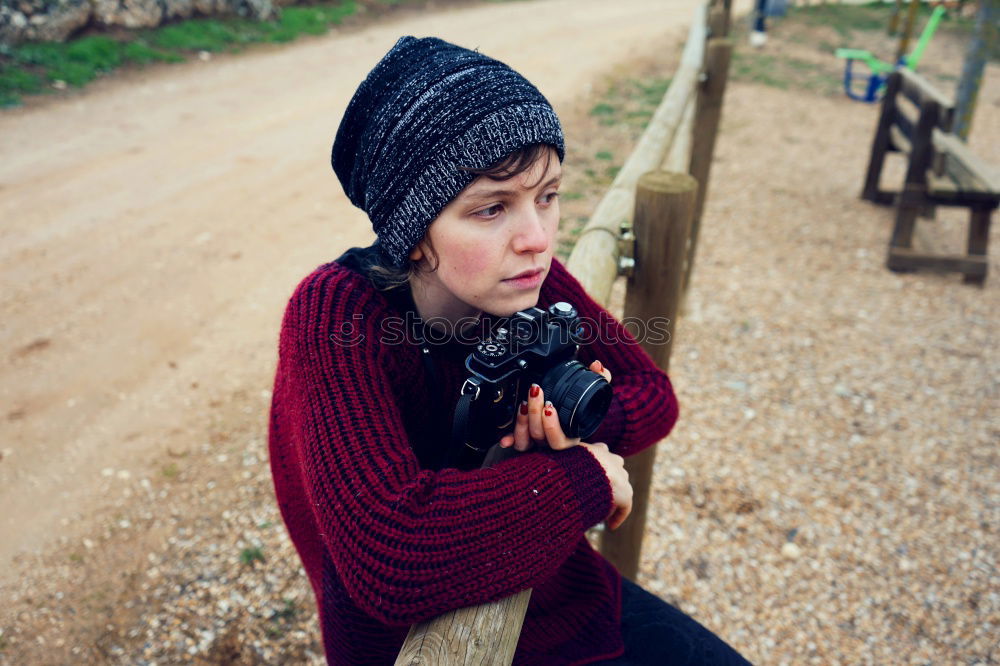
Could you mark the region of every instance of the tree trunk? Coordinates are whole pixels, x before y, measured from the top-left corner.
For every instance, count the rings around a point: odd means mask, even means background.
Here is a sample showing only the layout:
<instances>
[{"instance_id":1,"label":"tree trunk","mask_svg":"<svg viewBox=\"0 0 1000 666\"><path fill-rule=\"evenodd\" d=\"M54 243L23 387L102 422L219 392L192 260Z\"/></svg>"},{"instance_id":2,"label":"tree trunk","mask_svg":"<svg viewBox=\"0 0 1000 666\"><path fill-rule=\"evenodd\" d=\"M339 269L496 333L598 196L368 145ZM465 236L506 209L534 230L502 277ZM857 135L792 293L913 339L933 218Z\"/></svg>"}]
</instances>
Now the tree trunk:
<instances>
[{"instance_id":1,"label":"tree trunk","mask_svg":"<svg viewBox=\"0 0 1000 666\"><path fill-rule=\"evenodd\" d=\"M961 77L957 87L955 120L953 132L963 139L967 140L987 58L992 49L997 45L998 35L997 21L1000 16L1000 0L981 0L975 28L967 49Z\"/></svg>"}]
</instances>

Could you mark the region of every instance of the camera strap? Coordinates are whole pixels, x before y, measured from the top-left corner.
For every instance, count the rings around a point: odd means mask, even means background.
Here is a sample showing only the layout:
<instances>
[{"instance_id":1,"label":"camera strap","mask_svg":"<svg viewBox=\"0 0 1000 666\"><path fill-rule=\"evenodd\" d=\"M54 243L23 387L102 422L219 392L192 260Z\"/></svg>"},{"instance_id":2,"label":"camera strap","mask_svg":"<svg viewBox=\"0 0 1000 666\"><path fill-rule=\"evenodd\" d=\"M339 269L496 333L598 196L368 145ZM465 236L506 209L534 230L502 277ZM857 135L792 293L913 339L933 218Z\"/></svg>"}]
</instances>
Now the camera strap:
<instances>
[{"instance_id":1,"label":"camera strap","mask_svg":"<svg viewBox=\"0 0 1000 666\"><path fill-rule=\"evenodd\" d=\"M468 428L468 422L473 396L470 394L462 394L457 402L454 416L451 440L444 460L443 467L451 467L455 466L458 457L463 448L466 444Z\"/></svg>"}]
</instances>

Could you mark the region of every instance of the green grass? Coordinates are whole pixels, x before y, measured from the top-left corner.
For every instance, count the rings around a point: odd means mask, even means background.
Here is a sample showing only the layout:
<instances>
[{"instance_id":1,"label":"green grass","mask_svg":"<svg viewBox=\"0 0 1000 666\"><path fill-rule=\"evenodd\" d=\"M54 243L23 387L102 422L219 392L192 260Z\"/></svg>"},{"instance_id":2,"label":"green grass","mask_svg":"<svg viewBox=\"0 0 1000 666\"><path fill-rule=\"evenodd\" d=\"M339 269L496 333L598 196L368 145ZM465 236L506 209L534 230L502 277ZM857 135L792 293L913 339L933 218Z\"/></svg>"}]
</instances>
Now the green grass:
<instances>
[{"instance_id":1,"label":"green grass","mask_svg":"<svg viewBox=\"0 0 1000 666\"><path fill-rule=\"evenodd\" d=\"M292 41L301 35L319 35L358 12L358 0L341 0L313 5L285 7L277 19L269 21L255 21L238 17L193 19L117 37L102 35L82 37L63 43L45 42L0 48L0 108L21 104L22 96L47 92L59 81L69 86L82 87L96 78L124 66L144 66L160 62L181 62L202 51L215 52L235 52L255 43L280 43ZM415 0L395 0L394 4L410 2Z\"/></svg>"},{"instance_id":2,"label":"green grass","mask_svg":"<svg viewBox=\"0 0 1000 666\"><path fill-rule=\"evenodd\" d=\"M609 161L613 160L613 154L609 151L600 151L595 154L595 158L601 160Z\"/></svg>"},{"instance_id":3,"label":"green grass","mask_svg":"<svg viewBox=\"0 0 1000 666\"><path fill-rule=\"evenodd\" d=\"M835 4L827 4L798 7L789 7L788 19L795 19L811 26L824 26L834 29L842 39L849 39L853 31L884 30L888 27L891 5L880 3L870 3L861 5ZM925 13L929 16L929 10Z\"/></svg>"},{"instance_id":4,"label":"green grass","mask_svg":"<svg viewBox=\"0 0 1000 666\"><path fill-rule=\"evenodd\" d=\"M590 114L596 116L611 116L615 115L617 111L617 107L607 103L601 102L592 107Z\"/></svg>"},{"instance_id":5,"label":"green grass","mask_svg":"<svg viewBox=\"0 0 1000 666\"><path fill-rule=\"evenodd\" d=\"M750 50L734 51L731 66L730 76L735 80L757 83L781 89L805 89L823 94L836 95L842 91L842 81L839 75L822 65L788 56L768 54Z\"/></svg>"},{"instance_id":6,"label":"green grass","mask_svg":"<svg viewBox=\"0 0 1000 666\"><path fill-rule=\"evenodd\" d=\"M812 48L829 58L825 60L804 60L785 53L780 49L757 50L746 47L746 24L737 22L734 26L734 42L736 46L732 58L730 76L735 80L757 83L781 89L810 91L833 96L842 95L843 62L833 57L836 49L842 47L872 48L858 45L885 44L875 53L884 59L894 52L899 38L887 35L892 4L877 2L859 5L830 3L791 7L786 18L778 20L777 37L791 43ZM934 40L953 38L959 34L964 41L973 28L974 20L946 15ZM929 5L921 5L911 44L915 44L932 10ZM834 34L825 33L821 30L832 30ZM991 54L995 60L999 54Z\"/></svg>"},{"instance_id":7,"label":"green grass","mask_svg":"<svg viewBox=\"0 0 1000 666\"><path fill-rule=\"evenodd\" d=\"M866 4L837 4L831 3L789 7L786 21L798 22L811 27L825 27L833 29L838 34L839 44L822 43L823 50L831 52L837 47L851 47L857 45L856 32L880 32L887 35L893 4L884 2L870 2ZM960 17L951 11L944 16L936 34L952 32L958 34L965 38L974 30L975 16ZM912 38L912 45L916 42L933 10L933 3L922 3L919 7ZM989 55L990 60L1000 61L1000 43L994 45ZM900 30L905 24L907 7L905 3L898 22Z\"/></svg>"},{"instance_id":8,"label":"green grass","mask_svg":"<svg viewBox=\"0 0 1000 666\"><path fill-rule=\"evenodd\" d=\"M240 555L240 561L245 565L250 565L257 561L264 562L265 558L262 549L258 547L252 547L243 549Z\"/></svg>"}]
</instances>

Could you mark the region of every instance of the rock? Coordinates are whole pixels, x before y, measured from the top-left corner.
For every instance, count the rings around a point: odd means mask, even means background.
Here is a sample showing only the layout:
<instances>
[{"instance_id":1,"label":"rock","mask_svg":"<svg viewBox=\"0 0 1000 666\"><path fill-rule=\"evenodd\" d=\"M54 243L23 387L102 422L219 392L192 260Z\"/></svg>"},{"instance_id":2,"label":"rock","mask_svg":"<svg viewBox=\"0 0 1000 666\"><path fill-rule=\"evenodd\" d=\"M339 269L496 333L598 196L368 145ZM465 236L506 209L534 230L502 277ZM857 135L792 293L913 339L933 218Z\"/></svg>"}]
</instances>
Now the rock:
<instances>
[{"instance_id":1,"label":"rock","mask_svg":"<svg viewBox=\"0 0 1000 666\"><path fill-rule=\"evenodd\" d=\"M790 560L796 560L800 558L802 553L801 548L793 542L787 542L782 546L781 553L784 558Z\"/></svg>"},{"instance_id":2,"label":"rock","mask_svg":"<svg viewBox=\"0 0 1000 666\"><path fill-rule=\"evenodd\" d=\"M5 2L0 9L0 43L12 45L26 41L62 41L74 32L89 22L91 14L91 7L88 0L26 0L19 4L19 12Z\"/></svg>"},{"instance_id":3,"label":"rock","mask_svg":"<svg viewBox=\"0 0 1000 666\"><path fill-rule=\"evenodd\" d=\"M163 9L157 0L94 0L94 21L99 25L107 27L118 26L133 28L150 27L158 25L163 17Z\"/></svg>"},{"instance_id":4,"label":"rock","mask_svg":"<svg viewBox=\"0 0 1000 666\"><path fill-rule=\"evenodd\" d=\"M0 7L0 44L12 45L28 41L63 41L90 22L100 27L149 28L169 20L188 18L196 14L210 15L236 14L257 20L274 19L279 5L295 4L298 0L24 0L16 5L4 3Z\"/></svg>"},{"instance_id":5,"label":"rock","mask_svg":"<svg viewBox=\"0 0 1000 666\"><path fill-rule=\"evenodd\" d=\"M276 11L270 0L233 0L234 8L238 14L258 20L263 20L271 18L276 15Z\"/></svg>"}]
</instances>

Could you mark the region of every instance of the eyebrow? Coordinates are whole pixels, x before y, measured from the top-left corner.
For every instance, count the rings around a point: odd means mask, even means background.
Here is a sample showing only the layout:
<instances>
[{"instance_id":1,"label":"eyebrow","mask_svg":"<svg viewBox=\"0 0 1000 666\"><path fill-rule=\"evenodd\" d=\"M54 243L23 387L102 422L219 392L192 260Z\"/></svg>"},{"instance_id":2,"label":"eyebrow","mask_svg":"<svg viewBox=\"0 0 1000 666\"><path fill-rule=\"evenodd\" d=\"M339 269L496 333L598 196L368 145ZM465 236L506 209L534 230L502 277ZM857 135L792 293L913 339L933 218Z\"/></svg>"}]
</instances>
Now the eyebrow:
<instances>
[{"instance_id":1,"label":"eyebrow","mask_svg":"<svg viewBox=\"0 0 1000 666\"><path fill-rule=\"evenodd\" d=\"M491 188L489 189L482 189L466 194L460 198L464 201L475 201L483 199L489 199L495 197L512 196L518 193L514 190L501 188ZM559 173L551 178L532 189L543 189L550 186L556 182L560 182L563 174Z\"/></svg>"}]
</instances>

